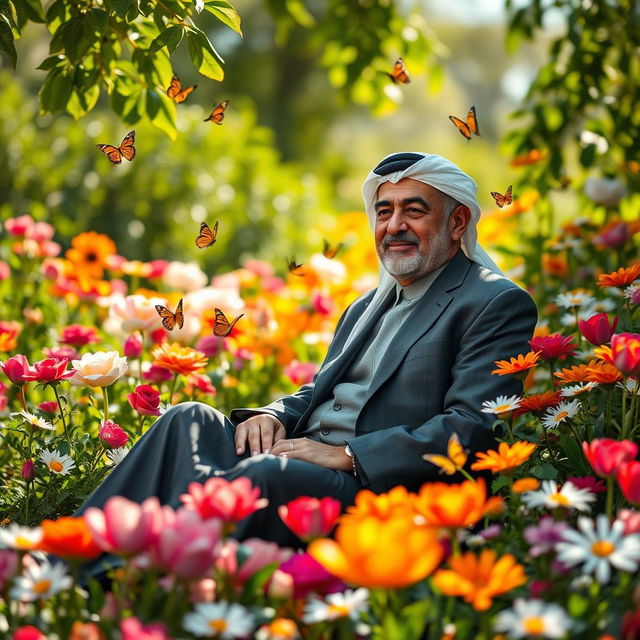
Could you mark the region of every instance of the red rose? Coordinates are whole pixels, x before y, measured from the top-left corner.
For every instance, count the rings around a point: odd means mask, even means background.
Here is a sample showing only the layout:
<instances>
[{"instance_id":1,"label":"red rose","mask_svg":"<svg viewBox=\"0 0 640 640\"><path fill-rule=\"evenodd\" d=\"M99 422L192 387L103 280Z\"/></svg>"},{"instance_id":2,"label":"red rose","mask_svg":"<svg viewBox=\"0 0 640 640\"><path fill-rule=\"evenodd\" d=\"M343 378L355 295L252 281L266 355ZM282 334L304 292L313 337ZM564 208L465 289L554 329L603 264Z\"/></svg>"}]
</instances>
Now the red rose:
<instances>
[{"instance_id":1,"label":"red rose","mask_svg":"<svg viewBox=\"0 0 640 640\"><path fill-rule=\"evenodd\" d=\"M133 408L138 414L143 415L160 416L159 408L160 398L160 393L155 387L148 385L138 385L134 391L127 396L129 402Z\"/></svg>"},{"instance_id":2,"label":"red rose","mask_svg":"<svg viewBox=\"0 0 640 640\"><path fill-rule=\"evenodd\" d=\"M99 437L104 443L113 448L118 448L123 446L128 442L129 436L120 426L110 420L102 421L99 431Z\"/></svg>"}]
</instances>

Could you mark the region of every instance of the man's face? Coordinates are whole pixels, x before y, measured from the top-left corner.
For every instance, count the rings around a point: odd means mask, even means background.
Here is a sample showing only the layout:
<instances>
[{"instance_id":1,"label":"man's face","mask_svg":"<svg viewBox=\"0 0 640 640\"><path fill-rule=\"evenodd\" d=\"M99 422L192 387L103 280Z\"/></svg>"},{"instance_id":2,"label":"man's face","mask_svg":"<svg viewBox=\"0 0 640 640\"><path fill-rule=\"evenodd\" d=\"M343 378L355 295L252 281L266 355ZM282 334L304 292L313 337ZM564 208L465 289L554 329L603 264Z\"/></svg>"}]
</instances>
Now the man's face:
<instances>
[{"instance_id":1,"label":"man's face","mask_svg":"<svg viewBox=\"0 0 640 640\"><path fill-rule=\"evenodd\" d=\"M376 250L384 267L401 285L405 286L436 269L453 257L460 245L459 241L468 221L465 207L456 208L449 220L443 207L442 195L437 189L416 180L405 178L396 183L386 182L379 187L375 207L376 215L375 234ZM458 220L460 209L464 212L464 221Z\"/></svg>"}]
</instances>

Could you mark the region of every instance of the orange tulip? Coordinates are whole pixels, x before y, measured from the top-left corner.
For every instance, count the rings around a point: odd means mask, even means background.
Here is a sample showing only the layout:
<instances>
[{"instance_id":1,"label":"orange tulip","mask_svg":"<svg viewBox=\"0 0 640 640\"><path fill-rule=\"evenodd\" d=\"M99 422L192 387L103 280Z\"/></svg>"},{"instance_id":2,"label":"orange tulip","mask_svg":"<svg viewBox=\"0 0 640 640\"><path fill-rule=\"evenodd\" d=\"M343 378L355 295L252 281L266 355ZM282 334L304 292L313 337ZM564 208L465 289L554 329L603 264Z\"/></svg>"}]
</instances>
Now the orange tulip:
<instances>
[{"instance_id":1,"label":"orange tulip","mask_svg":"<svg viewBox=\"0 0 640 640\"><path fill-rule=\"evenodd\" d=\"M89 559L98 557L103 551L96 543L83 517L62 517L56 520L43 520L41 524L43 536L38 548L45 551L62 557L66 559Z\"/></svg>"},{"instance_id":2,"label":"orange tulip","mask_svg":"<svg viewBox=\"0 0 640 640\"><path fill-rule=\"evenodd\" d=\"M403 486L396 486L386 493L380 494L376 494L368 490L361 490L356 496L354 505L347 508L346 514L341 517L340 522L350 521L352 519L363 518L371 516L382 519L398 516L402 516L410 518L415 515L414 503L416 495L411 493Z\"/></svg>"}]
</instances>

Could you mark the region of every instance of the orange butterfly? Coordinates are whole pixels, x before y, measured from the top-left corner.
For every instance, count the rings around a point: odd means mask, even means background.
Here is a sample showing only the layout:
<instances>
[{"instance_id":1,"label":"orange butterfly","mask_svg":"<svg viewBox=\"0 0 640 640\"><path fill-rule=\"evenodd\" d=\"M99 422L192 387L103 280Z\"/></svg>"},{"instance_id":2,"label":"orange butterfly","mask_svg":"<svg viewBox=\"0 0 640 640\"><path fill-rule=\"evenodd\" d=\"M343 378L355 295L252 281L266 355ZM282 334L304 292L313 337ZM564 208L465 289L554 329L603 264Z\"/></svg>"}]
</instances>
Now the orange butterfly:
<instances>
[{"instance_id":1,"label":"orange butterfly","mask_svg":"<svg viewBox=\"0 0 640 640\"><path fill-rule=\"evenodd\" d=\"M410 83L410 79L405 67L404 63L402 58L398 58L394 65L392 72L387 74L394 84L406 84Z\"/></svg>"},{"instance_id":2,"label":"orange butterfly","mask_svg":"<svg viewBox=\"0 0 640 640\"><path fill-rule=\"evenodd\" d=\"M237 316L230 324L223 312L219 308L215 308L215 318L213 326L213 334L219 337L224 337L228 336L237 322L244 314Z\"/></svg>"},{"instance_id":3,"label":"orange butterfly","mask_svg":"<svg viewBox=\"0 0 640 640\"><path fill-rule=\"evenodd\" d=\"M162 319L162 323L165 328L170 331L174 329L176 323L181 330L184 324L183 305L183 299L180 299L176 309L175 313L171 312L168 308L162 305L155 305L156 310Z\"/></svg>"},{"instance_id":4,"label":"orange butterfly","mask_svg":"<svg viewBox=\"0 0 640 640\"><path fill-rule=\"evenodd\" d=\"M214 244L216 240L218 228L218 223L217 220L212 231L206 222L202 222L200 227L200 231L199 235L195 238L195 243L198 248L206 248Z\"/></svg>"},{"instance_id":5,"label":"orange butterfly","mask_svg":"<svg viewBox=\"0 0 640 640\"><path fill-rule=\"evenodd\" d=\"M469 453L462 448L459 438L456 433L453 433L449 440L447 450L447 456L443 456L438 454L425 454L421 457L427 461L432 463L439 467L441 473L443 472L448 475L453 475L459 470L463 468L466 462Z\"/></svg>"},{"instance_id":6,"label":"orange butterfly","mask_svg":"<svg viewBox=\"0 0 640 640\"><path fill-rule=\"evenodd\" d=\"M498 192L491 192L491 194L499 208L510 205L512 202L512 185L510 185L504 194L504 195Z\"/></svg>"},{"instance_id":7,"label":"orange butterfly","mask_svg":"<svg viewBox=\"0 0 640 640\"><path fill-rule=\"evenodd\" d=\"M227 107L229 100L224 100L215 107L211 113L203 122L212 121L220 126L224 118L224 112Z\"/></svg>"},{"instance_id":8,"label":"orange butterfly","mask_svg":"<svg viewBox=\"0 0 640 640\"><path fill-rule=\"evenodd\" d=\"M132 161L136 154L136 150L134 146L135 136L135 131L130 131L124 138L120 146L116 147L108 144L97 144L96 147L105 154L112 163L116 164L120 164L123 157L129 161Z\"/></svg>"},{"instance_id":9,"label":"orange butterfly","mask_svg":"<svg viewBox=\"0 0 640 640\"><path fill-rule=\"evenodd\" d=\"M454 124L462 135L468 140L470 140L473 134L480 136L475 107L476 106L471 106L466 118L466 122L454 116L449 115L449 118Z\"/></svg>"},{"instance_id":10,"label":"orange butterfly","mask_svg":"<svg viewBox=\"0 0 640 640\"><path fill-rule=\"evenodd\" d=\"M337 254L343 246L343 243L338 243L335 247L331 247L329 243L326 239L323 239L323 244L324 244L322 252L325 257L329 259L333 259Z\"/></svg>"},{"instance_id":11,"label":"orange butterfly","mask_svg":"<svg viewBox=\"0 0 640 640\"><path fill-rule=\"evenodd\" d=\"M299 264L295 263L295 258L292 258L287 260L287 264L289 272L295 275L300 276L304 276L304 273L298 273L298 269L299 270L303 267L303 263Z\"/></svg>"},{"instance_id":12,"label":"orange butterfly","mask_svg":"<svg viewBox=\"0 0 640 640\"><path fill-rule=\"evenodd\" d=\"M166 91L167 96L173 100L177 104L184 102L188 97L197 87L197 84L190 87L183 88L178 76L173 75L170 84Z\"/></svg>"}]
</instances>

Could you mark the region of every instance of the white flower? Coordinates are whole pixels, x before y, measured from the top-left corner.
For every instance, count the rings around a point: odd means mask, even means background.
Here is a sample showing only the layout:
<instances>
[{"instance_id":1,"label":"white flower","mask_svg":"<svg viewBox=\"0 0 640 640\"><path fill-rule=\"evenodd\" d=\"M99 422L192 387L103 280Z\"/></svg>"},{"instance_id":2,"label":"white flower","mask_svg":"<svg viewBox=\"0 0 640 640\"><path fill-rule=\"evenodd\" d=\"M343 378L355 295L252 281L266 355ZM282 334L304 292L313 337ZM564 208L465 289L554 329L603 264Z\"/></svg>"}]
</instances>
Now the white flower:
<instances>
[{"instance_id":1,"label":"white flower","mask_svg":"<svg viewBox=\"0 0 640 640\"><path fill-rule=\"evenodd\" d=\"M13 587L10 592L11 597L17 600L31 602L41 599L45 600L63 590L70 588L72 584L72 578L66 573L66 566L61 563L51 564L47 560L41 564L34 562L25 567L23 575L15 578Z\"/></svg>"},{"instance_id":2,"label":"white flower","mask_svg":"<svg viewBox=\"0 0 640 640\"><path fill-rule=\"evenodd\" d=\"M526 600L518 598L514 602L513 608L501 612L497 615L494 630L498 632L506 632L510 638L540 637L547 638L563 638L573 624L572 620L561 606L554 603L547 603L538 599Z\"/></svg>"},{"instance_id":3,"label":"white flower","mask_svg":"<svg viewBox=\"0 0 640 640\"><path fill-rule=\"evenodd\" d=\"M184 307L189 309L189 313L201 318L205 311L218 307L227 313L237 315L244 310L245 306L244 302L239 294L239 283L230 282L218 284L218 280L223 278L223 276L214 277L214 286L201 289L188 293L184 298Z\"/></svg>"},{"instance_id":4,"label":"white flower","mask_svg":"<svg viewBox=\"0 0 640 640\"><path fill-rule=\"evenodd\" d=\"M120 297L113 302L109 310L108 326L117 331L119 326L120 331L127 333L131 333L137 331L150 331L161 327L161 319L156 310L154 305L162 305L166 306L167 302L165 298L156 297L148 298L139 294Z\"/></svg>"},{"instance_id":5,"label":"white flower","mask_svg":"<svg viewBox=\"0 0 640 640\"><path fill-rule=\"evenodd\" d=\"M185 263L174 261L168 264L162 276L163 284L170 289L189 292L198 290L206 286L208 279L207 275L202 271L196 262Z\"/></svg>"},{"instance_id":6,"label":"white flower","mask_svg":"<svg viewBox=\"0 0 640 640\"><path fill-rule=\"evenodd\" d=\"M533 508L541 507L574 509L582 511L586 511L590 510L589 502L595 501L596 497L587 489L579 489L570 482L565 482L560 490L558 490L557 483L551 479L543 481L539 490L526 492L522 494L522 499L526 506Z\"/></svg>"},{"instance_id":7,"label":"white flower","mask_svg":"<svg viewBox=\"0 0 640 640\"><path fill-rule=\"evenodd\" d=\"M563 308L584 307L592 305L595 301L594 297L579 291L577 292L572 292L564 294L558 294L555 299L557 305Z\"/></svg>"},{"instance_id":8,"label":"white flower","mask_svg":"<svg viewBox=\"0 0 640 640\"><path fill-rule=\"evenodd\" d=\"M577 320L582 320L586 321L593 315L594 315L590 307L589 309L581 310L578 311L577 318L575 313L567 313L563 314L560 318L560 324L565 327L577 327Z\"/></svg>"},{"instance_id":9,"label":"white flower","mask_svg":"<svg viewBox=\"0 0 640 640\"><path fill-rule=\"evenodd\" d=\"M27 411L22 410L18 412L24 419L28 423L33 427L40 429L47 430L55 430L55 427L49 422L40 416L38 416Z\"/></svg>"},{"instance_id":10,"label":"white flower","mask_svg":"<svg viewBox=\"0 0 640 640\"><path fill-rule=\"evenodd\" d=\"M509 397L503 395L492 401L483 401L481 412L492 413L497 415L513 411L520 406L522 400L521 396L513 395Z\"/></svg>"},{"instance_id":11,"label":"white flower","mask_svg":"<svg viewBox=\"0 0 640 640\"><path fill-rule=\"evenodd\" d=\"M254 617L246 608L239 604L222 601L215 603L199 603L195 605L195 611L186 614L183 619L183 629L199 637L209 637L213 636L225 640L247 636L251 633L254 627Z\"/></svg>"},{"instance_id":12,"label":"white flower","mask_svg":"<svg viewBox=\"0 0 640 640\"><path fill-rule=\"evenodd\" d=\"M7 527L0 527L0 548L9 548L17 550L30 550L39 544L43 536L43 531L41 527L30 528L13 523Z\"/></svg>"},{"instance_id":13,"label":"white flower","mask_svg":"<svg viewBox=\"0 0 640 640\"><path fill-rule=\"evenodd\" d=\"M576 396L589 391L599 386L597 382L588 382L583 384L567 385L561 389L561 397L571 397Z\"/></svg>"},{"instance_id":14,"label":"white flower","mask_svg":"<svg viewBox=\"0 0 640 640\"><path fill-rule=\"evenodd\" d=\"M56 450L52 451L44 448L39 458L48 468L52 473L63 475L68 475L76 466L75 462L69 455L63 454Z\"/></svg>"},{"instance_id":15,"label":"white flower","mask_svg":"<svg viewBox=\"0 0 640 640\"><path fill-rule=\"evenodd\" d=\"M116 466L124 459L129 452L130 448L123 446L122 447L111 449L106 452L107 456L113 465Z\"/></svg>"},{"instance_id":16,"label":"white flower","mask_svg":"<svg viewBox=\"0 0 640 640\"><path fill-rule=\"evenodd\" d=\"M624 289L624 298L629 299L631 299L634 294L634 293L640 289L640 285L637 285L631 284Z\"/></svg>"},{"instance_id":17,"label":"white flower","mask_svg":"<svg viewBox=\"0 0 640 640\"><path fill-rule=\"evenodd\" d=\"M607 207L613 207L617 205L621 199L627 195L627 190L624 184L620 181L616 179L602 178L589 178L585 181L584 190L586 195L597 204L603 205Z\"/></svg>"},{"instance_id":18,"label":"white flower","mask_svg":"<svg viewBox=\"0 0 640 640\"><path fill-rule=\"evenodd\" d=\"M640 559L640 534L631 534L624 537L624 523L620 520L615 520L611 525L606 514L599 514L595 523L592 519L584 517L578 518L578 527L580 531L573 529L567 529L562 534L565 542L556 543L557 557L562 563L571 567L583 564L582 570L583 574L595 574L596 580L602 584L606 583L610 580L611 566L624 571L635 573L638 569L638 563Z\"/></svg>"},{"instance_id":19,"label":"white flower","mask_svg":"<svg viewBox=\"0 0 640 640\"><path fill-rule=\"evenodd\" d=\"M127 358L119 356L117 351L98 351L94 353L85 353L80 360L73 360L72 365L75 370L74 376L69 379L72 385L94 387L104 387L109 386L128 372Z\"/></svg>"},{"instance_id":20,"label":"white flower","mask_svg":"<svg viewBox=\"0 0 640 640\"><path fill-rule=\"evenodd\" d=\"M343 283L347 275L347 270L344 264L338 260L326 258L322 253L318 253L312 255L307 264L308 266L320 279L323 283L338 284ZM304 269L301 271L304 273Z\"/></svg>"},{"instance_id":21,"label":"white flower","mask_svg":"<svg viewBox=\"0 0 640 640\"><path fill-rule=\"evenodd\" d=\"M571 401L563 401L555 407L552 407L547 410L541 421L544 427L549 428L554 428L566 420L574 417L579 410L581 405L579 400L576 399Z\"/></svg>"},{"instance_id":22,"label":"white flower","mask_svg":"<svg viewBox=\"0 0 640 640\"><path fill-rule=\"evenodd\" d=\"M591 307L590 307L584 311L591 312L591 316L601 312L610 312L617 308L617 303L610 298L606 298L602 299L599 299L594 302ZM618 291L616 288L616 292Z\"/></svg>"},{"instance_id":23,"label":"white flower","mask_svg":"<svg viewBox=\"0 0 640 640\"><path fill-rule=\"evenodd\" d=\"M308 601L304 610L303 621L308 624L316 623L344 617L349 617L354 620L358 619L359 613L367 609L367 604L369 592L364 588L360 588L354 591L349 589L341 593L335 593L327 595L324 600L318 598L314 598Z\"/></svg>"}]
</instances>

